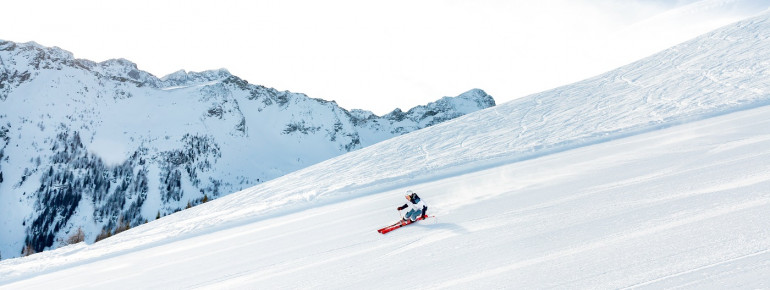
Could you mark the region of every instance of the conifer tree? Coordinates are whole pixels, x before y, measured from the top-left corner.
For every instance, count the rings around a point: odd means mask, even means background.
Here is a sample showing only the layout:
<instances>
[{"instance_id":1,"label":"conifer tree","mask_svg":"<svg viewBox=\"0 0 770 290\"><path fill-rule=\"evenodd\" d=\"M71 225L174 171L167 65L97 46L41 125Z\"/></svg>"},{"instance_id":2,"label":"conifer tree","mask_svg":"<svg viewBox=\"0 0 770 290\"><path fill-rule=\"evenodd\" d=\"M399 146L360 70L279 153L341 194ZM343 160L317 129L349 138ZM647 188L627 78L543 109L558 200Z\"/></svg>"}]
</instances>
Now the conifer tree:
<instances>
[{"instance_id":1,"label":"conifer tree","mask_svg":"<svg viewBox=\"0 0 770 290\"><path fill-rule=\"evenodd\" d=\"M22 252L22 256L28 256L36 253L35 249L34 248L31 244L27 244L23 249Z\"/></svg>"},{"instance_id":2,"label":"conifer tree","mask_svg":"<svg viewBox=\"0 0 770 290\"><path fill-rule=\"evenodd\" d=\"M78 228L76 232L71 236L68 238L67 243L68 244L75 244L84 241L85 237L84 233L82 229L83 228Z\"/></svg>"}]
</instances>

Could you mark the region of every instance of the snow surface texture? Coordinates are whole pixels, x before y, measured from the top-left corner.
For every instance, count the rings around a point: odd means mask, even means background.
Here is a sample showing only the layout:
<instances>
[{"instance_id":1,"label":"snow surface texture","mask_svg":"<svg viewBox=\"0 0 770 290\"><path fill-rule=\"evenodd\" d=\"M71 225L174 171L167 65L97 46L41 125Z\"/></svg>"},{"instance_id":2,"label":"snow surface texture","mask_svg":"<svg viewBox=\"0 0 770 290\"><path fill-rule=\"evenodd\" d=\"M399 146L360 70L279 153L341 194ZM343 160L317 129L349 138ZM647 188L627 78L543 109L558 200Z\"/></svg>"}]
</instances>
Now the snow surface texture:
<instances>
[{"instance_id":1,"label":"snow surface texture","mask_svg":"<svg viewBox=\"0 0 770 290\"><path fill-rule=\"evenodd\" d=\"M582 82L510 102L364 148L136 228L93 245L79 244L23 258L0 261L0 283L7 287L160 288L392 288L410 286L417 288L583 288L666 287L767 288L770 284L770 220L766 218L770 205L770 101L767 73L770 66L770 18L765 16L731 25L615 71ZM411 225L383 236L375 230L394 221L406 189L416 190L439 219Z\"/></svg>"},{"instance_id":2,"label":"snow surface texture","mask_svg":"<svg viewBox=\"0 0 770 290\"><path fill-rule=\"evenodd\" d=\"M160 79L140 70L128 60L118 59L99 63L73 58L72 54L59 48L47 48L33 43L19 44L0 40L0 253L4 259L19 256L23 247L30 244L36 251L58 247L79 228L84 229L86 241L92 242L102 233L127 225L135 226L156 218L257 184L338 155L494 105L492 97L477 89L403 112L399 108L382 117L362 110L348 111L331 102L247 83L223 69L201 72L176 72Z\"/></svg>"},{"instance_id":3,"label":"snow surface texture","mask_svg":"<svg viewBox=\"0 0 770 290\"><path fill-rule=\"evenodd\" d=\"M770 107L764 107L484 170L460 166L464 174L412 183L405 187L321 205L306 210L273 215L266 214L273 204L250 201L244 193L232 195L139 227L93 245L80 244L0 263L0 288L18 289L53 288L254 288L370 288L397 289L406 284L419 288L611 288L643 286L653 289L675 286L729 288L767 288L770 284L770 222L766 217L770 204ZM439 219L411 225L383 236L376 229L396 219L396 206L402 204L404 188L417 189ZM291 184L291 178L280 178L267 184Z\"/></svg>"}]
</instances>

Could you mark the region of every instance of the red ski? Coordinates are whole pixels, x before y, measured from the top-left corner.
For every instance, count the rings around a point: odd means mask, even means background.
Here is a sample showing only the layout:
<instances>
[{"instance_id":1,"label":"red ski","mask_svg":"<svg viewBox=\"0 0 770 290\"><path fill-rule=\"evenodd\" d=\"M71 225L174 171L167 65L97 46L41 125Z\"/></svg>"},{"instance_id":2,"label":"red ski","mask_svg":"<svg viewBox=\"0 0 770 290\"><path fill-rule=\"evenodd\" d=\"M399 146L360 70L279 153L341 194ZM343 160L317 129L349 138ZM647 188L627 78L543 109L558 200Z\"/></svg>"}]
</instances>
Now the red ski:
<instances>
[{"instance_id":1,"label":"red ski","mask_svg":"<svg viewBox=\"0 0 770 290\"><path fill-rule=\"evenodd\" d=\"M379 229L378 232L382 234L385 234L392 231L404 226L414 223L417 221L429 218L433 218L436 216L428 216L424 218L422 216L418 217L416 221L412 222L413 221L400 221L392 225Z\"/></svg>"}]
</instances>

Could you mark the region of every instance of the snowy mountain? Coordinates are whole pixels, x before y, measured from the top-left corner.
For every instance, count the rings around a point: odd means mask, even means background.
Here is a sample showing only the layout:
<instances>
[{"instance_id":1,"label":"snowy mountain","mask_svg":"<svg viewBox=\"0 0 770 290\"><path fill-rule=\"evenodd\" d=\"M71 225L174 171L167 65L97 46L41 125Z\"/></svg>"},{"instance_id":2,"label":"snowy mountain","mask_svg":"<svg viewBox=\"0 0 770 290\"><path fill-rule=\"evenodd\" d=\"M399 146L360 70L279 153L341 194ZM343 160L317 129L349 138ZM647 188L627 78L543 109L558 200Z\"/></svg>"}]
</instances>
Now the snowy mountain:
<instances>
[{"instance_id":1,"label":"snowy mountain","mask_svg":"<svg viewBox=\"0 0 770 290\"><path fill-rule=\"evenodd\" d=\"M770 81L770 16L766 15L730 25L634 63L590 79L499 105L351 152L193 208L165 217L94 244L81 243L23 258L0 261L0 288L76 287L81 288L394 288L406 285L417 288L668 288L672 287L763 288L770 284L770 219L766 218L770 205ZM395 220L406 189L417 191L437 218L382 235L375 230Z\"/></svg>"},{"instance_id":2,"label":"snowy mountain","mask_svg":"<svg viewBox=\"0 0 770 290\"><path fill-rule=\"evenodd\" d=\"M304 95L250 84L223 69L203 72L178 71L160 79L139 69L135 64L121 58L98 63L73 57L69 52L36 44L0 41L0 214L0 253L5 258L18 256L26 245L37 252L64 244L80 228L89 242L113 233L266 181L318 162L494 105L492 97L477 89L403 112L398 109L384 116L377 116L368 111L343 109L334 102L310 98Z\"/></svg>"}]
</instances>

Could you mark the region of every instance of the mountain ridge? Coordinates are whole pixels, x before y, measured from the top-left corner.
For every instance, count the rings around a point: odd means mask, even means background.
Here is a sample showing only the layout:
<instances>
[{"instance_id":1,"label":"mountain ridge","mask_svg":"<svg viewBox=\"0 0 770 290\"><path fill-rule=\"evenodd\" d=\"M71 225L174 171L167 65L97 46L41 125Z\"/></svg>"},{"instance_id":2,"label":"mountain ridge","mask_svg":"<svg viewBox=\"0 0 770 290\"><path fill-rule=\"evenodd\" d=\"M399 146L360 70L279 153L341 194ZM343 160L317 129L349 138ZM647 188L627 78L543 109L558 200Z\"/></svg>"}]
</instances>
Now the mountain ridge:
<instances>
[{"instance_id":1,"label":"mountain ridge","mask_svg":"<svg viewBox=\"0 0 770 290\"><path fill-rule=\"evenodd\" d=\"M136 64L125 59L112 59L98 63L73 57L72 53L57 47L49 48L33 42L21 44L0 40L0 141L0 210L7 214L0 216L1 250L5 258L20 254L20 249L29 246L37 252L63 244L72 231L83 228L87 240L92 241L99 235L108 235L118 229L139 224L274 178L318 162L494 105L494 98L475 88L456 97L447 98L397 114L378 116L368 111L343 109L333 101L311 98L306 95L252 84L222 69L199 72L178 71L160 78L139 69Z\"/></svg>"}]
</instances>

